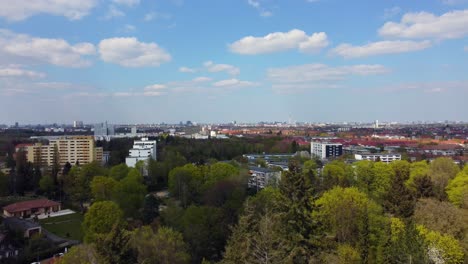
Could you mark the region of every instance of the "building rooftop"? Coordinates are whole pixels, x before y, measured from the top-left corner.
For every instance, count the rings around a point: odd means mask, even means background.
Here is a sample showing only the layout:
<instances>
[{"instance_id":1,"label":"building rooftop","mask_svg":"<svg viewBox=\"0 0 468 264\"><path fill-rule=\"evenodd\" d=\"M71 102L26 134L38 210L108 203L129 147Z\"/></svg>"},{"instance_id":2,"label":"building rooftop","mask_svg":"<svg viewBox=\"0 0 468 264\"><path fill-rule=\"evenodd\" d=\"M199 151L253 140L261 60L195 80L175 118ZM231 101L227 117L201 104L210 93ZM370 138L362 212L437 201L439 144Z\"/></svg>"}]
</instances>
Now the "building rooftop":
<instances>
[{"instance_id":1,"label":"building rooftop","mask_svg":"<svg viewBox=\"0 0 468 264\"><path fill-rule=\"evenodd\" d=\"M57 206L61 204L47 199L39 199L37 200L33 200L14 203L3 207L3 209L11 213L19 212L35 208L39 208Z\"/></svg>"},{"instance_id":2,"label":"building rooftop","mask_svg":"<svg viewBox=\"0 0 468 264\"><path fill-rule=\"evenodd\" d=\"M22 219L15 217L9 217L11 218L6 218L3 220L5 225L10 229L17 230L26 230L35 228L39 228L41 227L38 223L28 220Z\"/></svg>"},{"instance_id":3,"label":"building rooftop","mask_svg":"<svg viewBox=\"0 0 468 264\"><path fill-rule=\"evenodd\" d=\"M253 166L249 166L249 170L254 171L266 173L273 172L275 171L268 168L259 167Z\"/></svg>"}]
</instances>

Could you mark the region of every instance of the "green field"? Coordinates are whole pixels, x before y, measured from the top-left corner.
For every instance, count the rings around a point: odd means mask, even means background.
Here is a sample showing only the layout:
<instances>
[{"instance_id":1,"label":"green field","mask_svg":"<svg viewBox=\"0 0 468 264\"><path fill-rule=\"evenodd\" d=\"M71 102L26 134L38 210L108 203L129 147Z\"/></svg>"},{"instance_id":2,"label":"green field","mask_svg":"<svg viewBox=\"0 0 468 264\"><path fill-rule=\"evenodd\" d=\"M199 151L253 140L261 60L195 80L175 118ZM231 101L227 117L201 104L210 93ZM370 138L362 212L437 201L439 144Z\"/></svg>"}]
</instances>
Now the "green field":
<instances>
[{"instance_id":1,"label":"green field","mask_svg":"<svg viewBox=\"0 0 468 264\"><path fill-rule=\"evenodd\" d=\"M83 215L78 213L62 216L48 218L40 220L39 221L42 227L52 233L63 238L71 239L76 240L82 241L83 237L83 232L81 226L83 219Z\"/></svg>"}]
</instances>

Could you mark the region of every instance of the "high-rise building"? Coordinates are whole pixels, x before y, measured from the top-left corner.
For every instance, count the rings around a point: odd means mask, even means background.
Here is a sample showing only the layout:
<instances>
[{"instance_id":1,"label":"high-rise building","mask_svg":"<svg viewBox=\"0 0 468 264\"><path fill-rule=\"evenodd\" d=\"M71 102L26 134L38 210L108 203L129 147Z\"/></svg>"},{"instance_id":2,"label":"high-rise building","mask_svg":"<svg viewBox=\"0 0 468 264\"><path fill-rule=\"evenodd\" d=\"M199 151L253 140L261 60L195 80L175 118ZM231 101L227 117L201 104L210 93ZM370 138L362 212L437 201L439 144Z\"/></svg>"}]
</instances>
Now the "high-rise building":
<instances>
[{"instance_id":1,"label":"high-rise building","mask_svg":"<svg viewBox=\"0 0 468 264\"><path fill-rule=\"evenodd\" d=\"M105 137L112 136L115 134L114 130L114 126L107 123L107 121L104 123L95 124L94 129L94 136L97 137Z\"/></svg>"},{"instance_id":2,"label":"high-rise building","mask_svg":"<svg viewBox=\"0 0 468 264\"><path fill-rule=\"evenodd\" d=\"M134 143L133 148L129 150L129 155L126 159L126 163L128 167L135 167L136 163L140 161L144 161L146 163L151 158L155 160L156 160L157 156L157 141L151 141L147 139L149 138L142 138L142 139L138 141L134 141Z\"/></svg>"},{"instance_id":3,"label":"high-rise building","mask_svg":"<svg viewBox=\"0 0 468 264\"><path fill-rule=\"evenodd\" d=\"M338 143L318 142L311 142L311 156L314 156L319 158L322 159L332 158L340 156L344 153L343 152L342 144Z\"/></svg>"},{"instance_id":4,"label":"high-rise building","mask_svg":"<svg viewBox=\"0 0 468 264\"><path fill-rule=\"evenodd\" d=\"M73 127L76 128L83 127L83 122L81 121L73 121Z\"/></svg>"},{"instance_id":5,"label":"high-rise building","mask_svg":"<svg viewBox=\"0 0 468 264\"><path fill-rule=\"evenodd\" d=\"M103 151L102 147L95 147L95 142L93 136L66 136L49 140L49 144L45 145L41 143L37 143L27 147L27 151L26 156L28 161L43 166L50 166L57 164L62 167L68 162L75 165L77 162L81 165L87 164L95 161L102 162Z\"/></svg>"}]
</instances>

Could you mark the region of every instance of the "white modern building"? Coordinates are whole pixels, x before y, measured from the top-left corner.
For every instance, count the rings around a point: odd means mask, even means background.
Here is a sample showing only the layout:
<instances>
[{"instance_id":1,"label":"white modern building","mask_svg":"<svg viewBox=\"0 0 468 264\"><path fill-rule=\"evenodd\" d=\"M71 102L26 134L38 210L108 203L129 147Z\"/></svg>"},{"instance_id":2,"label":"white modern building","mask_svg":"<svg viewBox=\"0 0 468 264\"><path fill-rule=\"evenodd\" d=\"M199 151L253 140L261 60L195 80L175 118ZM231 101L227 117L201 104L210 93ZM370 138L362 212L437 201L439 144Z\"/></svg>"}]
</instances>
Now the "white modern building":
<instances>
[{"instance_id":1,"label":"white modern building","mask_svg":"<svg viewBox=\"0 0 468 264\"><path fill-rule=\"evenodd\" d=\"M322 159L332 158L340 156L343 154L343 148L342 144L338 143L318 142L313 142L315 141L311 142L311 156L314 157L314 156L319 158Z\"/></svg>"},{"instance_id":2,"label":"white modern building","mask_svg":"<svg viewBox=\"0 0 468 264\"><path fill-rule=\"evenodd\" d=\"M375 154L369 153L371 154L355 154L355 159L358 160L380 161L382 162L389 163L393 161L400 160L401 160L401 154L392 153L388 154Z\"/></svg>"},{"instance_id":3,"label":"white modern building","mask_svg":"<svg viewBox=\"0 0 468 264\"><path fill-rule=\"evenodd\" d=\"M147 139L149 138L142 138L141 140L137 141L134 142L133 148L129 150L129 155L126 159L126 165L129 167L135 167L136 163L140 161L144 161L146 163L151 158L155 160L156 160L157 156L157 141L151 141Z\"/></svg>"}]
</instances>

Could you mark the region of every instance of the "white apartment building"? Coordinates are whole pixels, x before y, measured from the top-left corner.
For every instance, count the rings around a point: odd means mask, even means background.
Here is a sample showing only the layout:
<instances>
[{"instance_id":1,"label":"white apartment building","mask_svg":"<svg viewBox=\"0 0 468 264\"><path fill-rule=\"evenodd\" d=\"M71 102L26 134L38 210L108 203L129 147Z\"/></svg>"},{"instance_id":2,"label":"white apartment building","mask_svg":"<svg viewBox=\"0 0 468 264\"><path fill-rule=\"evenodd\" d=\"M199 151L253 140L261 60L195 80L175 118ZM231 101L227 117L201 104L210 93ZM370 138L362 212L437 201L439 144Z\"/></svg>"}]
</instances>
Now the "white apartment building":
<instances>
[{"instance_id":1,"label":"white apartment building","mask_svg":"<svg viewBox=\"0 0 468 264\"><path fill-rule=\"evenodd\" d=\"M326 159L332 157L330 158L341 156L343 153L343 149L342 144L338 143L317 142L311 142L311 156L313 156L317 157L321 159Z\"/></svg>"},{"instance_id":2,"label":"white apartment building","mask_svg":"<svg viewBox=\"0 0 468 264\"><path fill-rule=\"evenodd\" d=\"M137 141L134 142L133 148L129 150L129 155L126 159L126 165L129 167L135 167L136 163L140 161L144 161L145 163L151 158L155 160L156 160L157 156L157 141L151 141L147 139L149 138L142 138L141 140Z\"/></svg>"},{"instance_id":3,"label":"white apartment building","mask_svg":"<svg viewBox=\"0 0 468 264\"><path fill-rule=\"evenodd\" d=\"M401 154L392 153L388 154L374 154L370 153L372 154L355 154L355 159L358 160L363 160L376 161L380 160L382 162L389 163L393 161L400 160L401 160Z\"/></svg>"}]
</instances>

